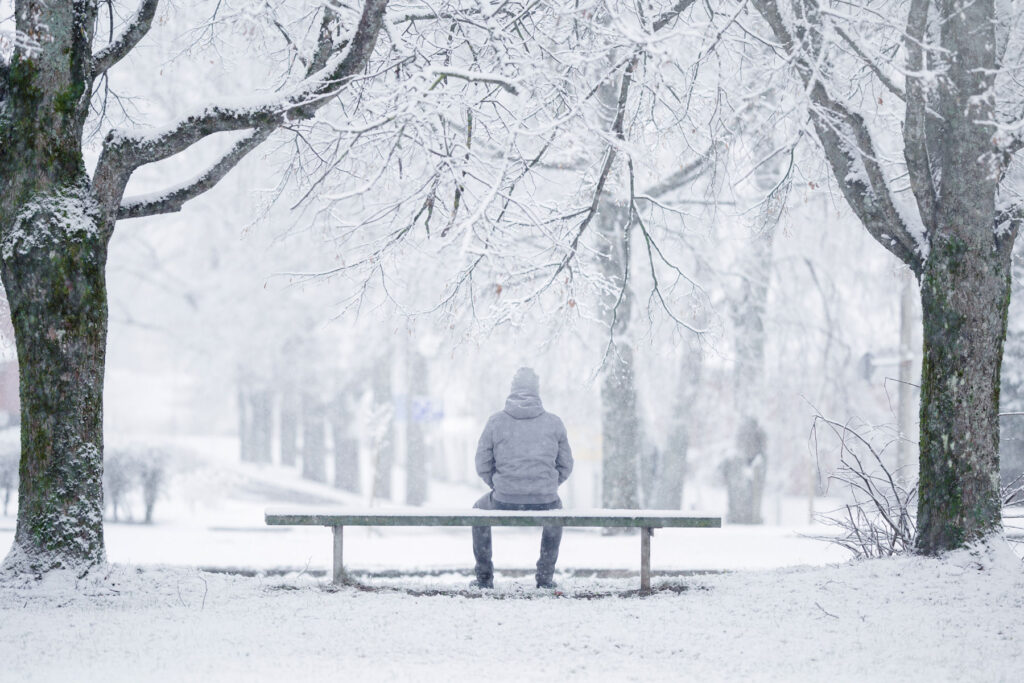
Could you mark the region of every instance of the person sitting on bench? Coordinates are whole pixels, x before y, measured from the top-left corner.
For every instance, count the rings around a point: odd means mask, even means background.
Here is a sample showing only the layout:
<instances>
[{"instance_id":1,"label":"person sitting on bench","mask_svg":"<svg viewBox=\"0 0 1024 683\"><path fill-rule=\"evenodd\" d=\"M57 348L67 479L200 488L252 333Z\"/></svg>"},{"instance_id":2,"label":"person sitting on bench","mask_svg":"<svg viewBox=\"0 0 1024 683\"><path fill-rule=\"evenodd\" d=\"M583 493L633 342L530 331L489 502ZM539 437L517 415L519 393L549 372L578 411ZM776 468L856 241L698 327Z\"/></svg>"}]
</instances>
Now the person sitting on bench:
<instances>
[{"instance_id":1,"label":"person sitting on bench","mask_svg":"<svg viewBox=\"0 0 1024 683\"><path fill-rule=\"evenodd\" d=\"M474 509L530 511L562 509L558 488L569 476L574 465L565 427L560 418L544 410L539 394L539 377L531 368L523 367L516 371L504 410L491 416L480 438L475 459L477 473L491 490L474 504ZM493 588L492 540L491 527L473 526L472 533L476 580L473 585L480 588ZM562 534L562 526L544 526L542 534L540 557L537 563L536 582L538 588L554 588L553 576Z\"/></svg>"}]
</instances>

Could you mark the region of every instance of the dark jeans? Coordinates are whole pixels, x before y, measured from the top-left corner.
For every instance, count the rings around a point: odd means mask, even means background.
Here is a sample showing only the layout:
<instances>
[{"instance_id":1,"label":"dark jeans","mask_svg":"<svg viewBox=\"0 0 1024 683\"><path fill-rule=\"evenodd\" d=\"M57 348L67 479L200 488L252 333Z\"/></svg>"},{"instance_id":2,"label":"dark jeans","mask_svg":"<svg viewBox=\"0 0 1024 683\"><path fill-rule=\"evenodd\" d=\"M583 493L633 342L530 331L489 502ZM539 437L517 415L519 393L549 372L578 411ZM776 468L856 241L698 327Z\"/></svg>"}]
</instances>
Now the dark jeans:
<instances>
[{"instance_id":1,"label":"dark jeans","mask_svg":"<svg viewBox=\"0 0 1024 683\"><path fill-rule=\"evenodd\" d=\"M540 584L552 581L562 535L562 526L544 526L542 533L540 555L537 565L536 579ZM493 579L492 546L492 534L491 527L475 526L472 529L473 549L476 561L475 571L478 581L489 584ZM519 504L505 503L495 500L492 492L485 495L474 504L474 508L487 510L535 511L562 509L561 499L557 499L551 503L535 504Z\"/></svg>"}]
</instances>

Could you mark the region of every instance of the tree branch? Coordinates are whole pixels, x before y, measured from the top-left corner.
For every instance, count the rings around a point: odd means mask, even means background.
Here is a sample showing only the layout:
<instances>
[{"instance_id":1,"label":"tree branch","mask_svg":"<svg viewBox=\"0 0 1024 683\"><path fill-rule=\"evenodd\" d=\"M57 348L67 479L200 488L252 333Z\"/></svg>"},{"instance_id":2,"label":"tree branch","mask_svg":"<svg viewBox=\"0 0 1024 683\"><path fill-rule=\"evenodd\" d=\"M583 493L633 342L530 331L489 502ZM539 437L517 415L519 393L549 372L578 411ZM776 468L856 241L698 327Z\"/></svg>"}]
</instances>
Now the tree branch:
<instances>
[{"instance_id":1,"label":"tree branch","mask_svg":"<svg viewBox=\"0 0 1024 683\"><path fill-rule=\"evenodd\" d=\"M674 6L660 15L652 24L652 28L654 32L658 32L674 20L681 13L694 4L695 0L678 0Z\"/></svg>"},{"instance_id":2,"label":"tree branch","mask_svg":"<svg viewBox=\"0 0 1024 683\"><path fill-rule=\"evenodd\" d=\"M189 182L161 193L128 198L122 201L117 213L117 219L137 218L180 211L186 202L204 193L213 187L251 151L268 138L273 131L274 127L266 127L254 131L235 144L223 157L201 174Z\"/></svg>"},{"instance_id":3,"label":"tree branch","mask_svg":"<svg viewBox=\"0 0 1024 683\"><path fill-rule=\"evenodd\" d=\"M839 36L843 39L854 52L876 76L885 87L893 94L901 100L906 101L906 93L900 88L884 73L876 62L870 58L858 44L840 27L836 25L835 30Z\"/></svg>"},{"instance_id":4,"label":"tree branch","mask_svg":"<svg viewBox=\"0 0 1024 683\"><path fill-rule=\"evenodd\" d=\"M895 206L866 124L862 117L831 97L818 75L816 67L799 48L783 19L776 0L751 0L768 25L776 39L791 58L811 100L810 116L834 176L845 198L867 230L879 243L905 263L919 276L923 269L924 262L916 242ZM812 11L805 18L807 25L806 30L817 31L819 27L815 0L804 0ZM811 35L811 43L821 42Z\"/></svg>"},{"instance_id":5,"label":"tree branch","mask_svg":"<svg viewBox=\"0 0 1024 683\"><path fill-rule=\"evenodd\" d=\"M332 8L325 8L316 52L310 61L307 79L289 95L253 106L210 106L153 134L126 134L113 131L107 135L93 180L93 187L110 214L117 217L132 217L157 213L160 205L176 212L184 202L211 188L247 153L288 120L310 118L356 75L364 70L374 50L388 0L366 0L359 23L351 41L334 47L331 41L330 24L338 19ZM133 171L140 166L162 160L186 150L197 142L213 134L254 128L253 133L235 145L232 150L201 176L188 184L152 198L134 201L121 209L120 204L124 189Z\"/></svg>"},{"instance_id":6,"label":"tree branch","mask_svg":"<svg viewBox=\"0 0 1024 683\"><path fill-rule=\"evenodd\" d=\"M591 204L579 226L568 251L551 277L549 283L553 281L571 262L578 250L580 240L598 211L605 186L612 169L617 153L617 145L624 141L624 128L625 112L634 71L638 62L638 57L634 57L627 65L622 76L616 104L615 117L612 122L611 131L615 138L615 142L610 144L597 182Z\"/></svg>"},{"instance_id":7,"label":"tree branch","mask_svg":"<svg viewBox=\"0 0 1024 683\"><path fill-rule=\"evenodd\" d=\"M514 96L519 94L519 90L513 81L499 74L475 72L469 70L446 67L432 69L432 74L436 77L437 81L447 77L457 78L471 82L481 82L496 85L507 91L509 93Z\"/></svg>"},{"instance_id":8,"label":"tree branch","mask_svg":"<svg viewBox=\"0 0 1024 683\"><path fill-rule=\"evenodd\" d=\"M638 200L650 198L657 199L699 176L713 162L715 153L721 143L713 143L706 152L668 176L637 195Z\"/></svg>"},{"instance_id":9,"label":"tree branch","mask_svg":"<svg viewBox=\"0 0 1024 683\"><path fill-rule=\"evenodd\" d=\"M920 74L923 70L923 55L922 44L927 25L929 0L912 0L909 10L904 44L907 51L907 74L906 78L907 92L904 131L904 157L906 161L911 187L918 204L924 225L930 230L934 229L937 206L937 197L928 153L927 98Z\"/></svg>"},{"instance_id":10,"label":"tree branch","mask_svg":"<svg viewBox=\"0 0 1024 683\"><path fill-rule=\"evenodd\" d=\"M159 4L159 0L143 0L136 14L123 31L108 45L96 53L93 57L93 78L105 72L122 59L133 49L150 30Z\"/></svg>"}]
</instances>

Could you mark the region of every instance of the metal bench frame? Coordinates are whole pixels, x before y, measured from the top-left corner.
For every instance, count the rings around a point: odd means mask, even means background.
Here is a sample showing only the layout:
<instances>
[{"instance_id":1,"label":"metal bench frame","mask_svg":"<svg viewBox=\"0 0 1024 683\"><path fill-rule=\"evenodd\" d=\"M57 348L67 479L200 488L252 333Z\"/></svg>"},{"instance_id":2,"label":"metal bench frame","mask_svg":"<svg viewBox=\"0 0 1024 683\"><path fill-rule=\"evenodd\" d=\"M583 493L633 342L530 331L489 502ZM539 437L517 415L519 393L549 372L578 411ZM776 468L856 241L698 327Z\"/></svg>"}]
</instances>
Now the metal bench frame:
<instances>
[{"instance_id":1,"label":"metal bench frame","mask_svg":"<svg viewBox=\"0 0 1024 683\"><path fill-rule=\"evenodd\" d=\"M596 510L584 511L562 510L518 512L514 511L428 509L421 511L390 511L379 509L336 508L330 509L267 509L265 516L266 525L298 525L331 527L333 531L333 565L332 580L336 585L345 581L343 558L343 530L345 526L501 526L505 527L526 526L598 527L605 528L639 528L641 545L640 554L640 591L650 591L650 540L654 528L721 528L721 517L652 510Z\"/></svg>"}]
</instances>

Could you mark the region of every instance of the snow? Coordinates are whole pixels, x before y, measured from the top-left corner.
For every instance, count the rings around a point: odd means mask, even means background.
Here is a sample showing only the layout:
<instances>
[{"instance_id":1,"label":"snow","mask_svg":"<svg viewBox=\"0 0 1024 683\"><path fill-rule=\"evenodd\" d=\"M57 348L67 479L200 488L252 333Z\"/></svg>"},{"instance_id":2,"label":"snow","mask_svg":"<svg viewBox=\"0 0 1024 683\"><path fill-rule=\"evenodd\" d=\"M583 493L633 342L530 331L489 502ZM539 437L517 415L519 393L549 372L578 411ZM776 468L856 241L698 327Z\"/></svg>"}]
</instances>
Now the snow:
<instances>
[{"instance_id":1,"label":"snow","mask_svg":"<svg viewBox=\"0 0 1024 683\"><path fill-rule=\"evenodd\" d=\"M370 517L381 517L385 518L399 516L409 519L409 525L419 525L417 518L451 517L454 525L460 525L459 520L471 517L545 518L593 518L634 520L653 517L659 520L685 520L715 517L712 513L681 512L660 510L578 509L547 511L510 511L455 508L364 507L360 508L344 506L296 506L267 508L266 516L285 517L303 516L320 518L334 516L355 518ZM592 524L580 524L584 526L601 526Z\"/></svg>"},{"instance_id":2,"label":"snow","mask_svg":"<svg viewBox=\"0 0 1024 683\"><path fill-rule=\"evenodd\" d=\"M812 680L1015 680L1024 662L1019 619L1024 603L1024 574L1017 556L1001 545L955 553L943 559L913 558L654 580L658 593L642 598L628 592L633 582L625 579L561 578L562 594L532 589L530 578L497 577L498 591L485 594L466 590L464 575L401 580L394 586L334 589L308 576L248 578L179 568L114 565L105 575L81 580L58 572L39 585L0 585L0 655L6 680L150 681L407 680Z\"/></svg>"},{"instance_id":3,"label":"snow","mask_svg":"<svg viewBox=\"0 0 1024 683\"><path fill-rule=\"evenodd\" d=\"M22 205L10 230L5 233L0 244L0 251L5 259L10 259L15 253L26 254L33 249L50 244L63 245L67 239L77 240L90 239L96 235L99 218L99 207L87 184L80 184L61 188L49 195L40 194Z\"/></svg>"}]
</instances>

